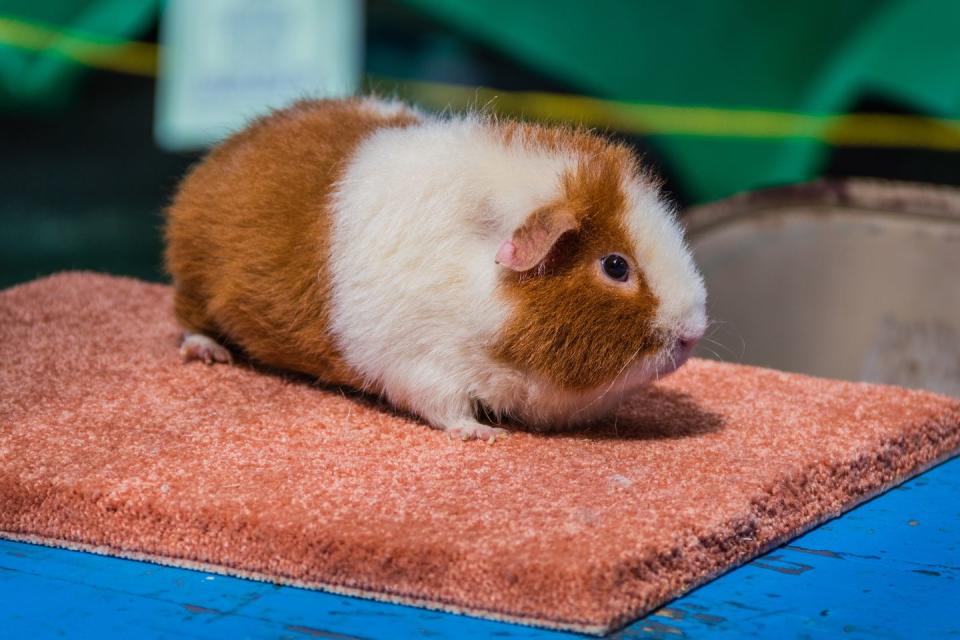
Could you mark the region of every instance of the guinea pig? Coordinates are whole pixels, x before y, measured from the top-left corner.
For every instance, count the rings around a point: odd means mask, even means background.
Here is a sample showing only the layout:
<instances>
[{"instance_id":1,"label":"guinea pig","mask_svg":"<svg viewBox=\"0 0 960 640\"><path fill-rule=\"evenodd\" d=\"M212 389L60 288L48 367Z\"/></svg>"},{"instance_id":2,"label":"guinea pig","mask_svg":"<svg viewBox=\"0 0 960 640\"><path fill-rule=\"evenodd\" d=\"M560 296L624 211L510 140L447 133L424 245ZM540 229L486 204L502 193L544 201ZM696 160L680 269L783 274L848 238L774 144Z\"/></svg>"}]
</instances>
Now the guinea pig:
<instances>
[{"instance_id":1,"label":"guinea pig","mask_svg":"<svg viewBox=\"0 0 960 640\"><path fill-rule=\"evenodd\" d=\"M506 418L534 431L571 427L611 415L627 392L681 366L706 328L705 290L672 211L661 195L661 186L626 148L587 131L502 120L485 115L431 116L398 102L361 98L302 101L258 120L217 146L185 177L168 211L166 264L175 284L175 315L186 331L180 354L185 359L230 362L229 343L258 363L311 375L323 382L373 393L455 437L492 440L506 431L493 425Z\"/></svg>"}]
</instances>

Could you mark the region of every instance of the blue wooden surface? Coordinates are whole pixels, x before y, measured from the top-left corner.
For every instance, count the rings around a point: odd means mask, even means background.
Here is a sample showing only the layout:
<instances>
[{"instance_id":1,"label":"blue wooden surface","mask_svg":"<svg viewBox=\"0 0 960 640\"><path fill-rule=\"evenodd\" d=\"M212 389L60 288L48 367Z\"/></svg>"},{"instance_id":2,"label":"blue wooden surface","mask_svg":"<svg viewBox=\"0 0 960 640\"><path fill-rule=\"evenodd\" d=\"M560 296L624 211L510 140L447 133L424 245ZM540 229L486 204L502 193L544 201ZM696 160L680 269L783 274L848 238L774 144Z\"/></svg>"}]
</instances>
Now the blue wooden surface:
<instances>
[{"instance_id":1,"label":"blue wooden surface","mask_svg":"<svg viewBox=\"0 0 960 640\"><path fill-rule=\"evenodd\" d=\"M960 459L955 459L677 600L618 633L614 637L709 638L931 638L960 637ZM0 638L90 637L183 638L429 638L538 638L548 640L583 637L446 614L130 561L0 540Z\"/></svg>"}]
</instances>

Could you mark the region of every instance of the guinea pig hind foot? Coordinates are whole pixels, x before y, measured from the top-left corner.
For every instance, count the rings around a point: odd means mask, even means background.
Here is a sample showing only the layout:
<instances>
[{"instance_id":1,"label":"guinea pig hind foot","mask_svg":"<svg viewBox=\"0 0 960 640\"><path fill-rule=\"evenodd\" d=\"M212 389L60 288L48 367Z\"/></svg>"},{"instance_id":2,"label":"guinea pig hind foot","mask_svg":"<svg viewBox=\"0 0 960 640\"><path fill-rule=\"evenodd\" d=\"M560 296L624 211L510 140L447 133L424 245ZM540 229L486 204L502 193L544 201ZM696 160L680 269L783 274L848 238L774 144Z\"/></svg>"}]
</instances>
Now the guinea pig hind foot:
<instances>
[{"instance_id":1,"label":"guinea pig hind foot","mask_svg":"<svg viewBox=\"0 0 960 640\"><path fill-rule=\"evenodd\" d=\"M186 332L179 350L179 354L183 362L198 360L210 365L218 362L232 365L232 356L229 350L211 338L202 334Z\"/></svg>"}]
</instances>

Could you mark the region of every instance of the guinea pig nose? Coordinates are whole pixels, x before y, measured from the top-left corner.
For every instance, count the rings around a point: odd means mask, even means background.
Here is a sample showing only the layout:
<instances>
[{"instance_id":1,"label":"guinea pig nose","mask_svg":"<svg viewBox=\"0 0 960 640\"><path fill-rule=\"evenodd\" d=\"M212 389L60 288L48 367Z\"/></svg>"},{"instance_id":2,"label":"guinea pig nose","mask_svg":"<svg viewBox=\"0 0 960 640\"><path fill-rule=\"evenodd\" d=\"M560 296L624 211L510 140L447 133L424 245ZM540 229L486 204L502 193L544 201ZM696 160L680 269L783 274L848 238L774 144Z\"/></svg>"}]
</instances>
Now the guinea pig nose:
<instances>
[{"instance_id":1,"label":"guinea pig nose","mask_svg":"<svg viewBox=\"0 0 960 640\"><path fill-rule=\"evenodd\" d=\"M677 346L679 350L687 352L688 351L692 351L693 348L702 336L700 335L688 334L690 335L682 335L677 338Z\"/></svg>"}]
</instances>

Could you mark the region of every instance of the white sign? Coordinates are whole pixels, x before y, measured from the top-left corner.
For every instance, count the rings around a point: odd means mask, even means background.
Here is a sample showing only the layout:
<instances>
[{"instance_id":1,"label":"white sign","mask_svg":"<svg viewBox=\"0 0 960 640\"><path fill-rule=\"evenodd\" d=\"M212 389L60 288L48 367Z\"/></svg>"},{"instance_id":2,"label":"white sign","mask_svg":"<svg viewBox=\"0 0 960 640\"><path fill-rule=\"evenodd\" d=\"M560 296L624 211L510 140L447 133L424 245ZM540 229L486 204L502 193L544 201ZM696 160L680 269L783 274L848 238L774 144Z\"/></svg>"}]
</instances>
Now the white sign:
<instances>
[{"instance_id":1,"label":"white sign","mask_svg":"<svg viewBox=\"0 0 960 640\"><path fill-rule=\"evenodd\" d=\"M362 0L168 0L161 21L161 49L154 134L159 146L171 150L189 150L209 145L239 129L256 116L306 97L338 97L352 94L358 89L362 70L363 8Z\"/></svg>"}]
</instances>

